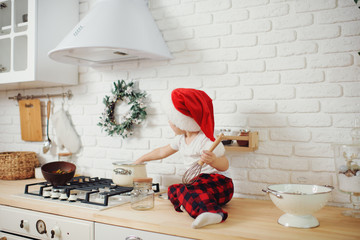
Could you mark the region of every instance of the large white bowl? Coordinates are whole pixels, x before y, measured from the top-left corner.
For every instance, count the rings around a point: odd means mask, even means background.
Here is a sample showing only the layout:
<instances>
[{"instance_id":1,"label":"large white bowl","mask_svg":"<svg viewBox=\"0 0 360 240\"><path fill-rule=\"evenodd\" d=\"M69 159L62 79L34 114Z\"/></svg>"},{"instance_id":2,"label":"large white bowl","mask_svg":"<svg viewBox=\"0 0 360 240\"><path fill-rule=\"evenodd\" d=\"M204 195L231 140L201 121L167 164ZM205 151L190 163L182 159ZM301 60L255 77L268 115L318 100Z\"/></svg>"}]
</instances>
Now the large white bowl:
<instances>
[{"instance_id":1,"label":"large white bowl","mask_svg":"<svg viewBox=\"0 0 360 240\"><path fill-rule=\"evenodd\" d=\"M275 184L267 187L267 189L262 191L269 193L271 199L276 206L280 209L286 213L278 219L278 223L284 226L288 227L307 228L311 228L319 226L319 222L312 214L319 210L325 205L329 198L332 190L333 190L333 186L325 186L301 184Z\"/></svg>"}]
</instances>

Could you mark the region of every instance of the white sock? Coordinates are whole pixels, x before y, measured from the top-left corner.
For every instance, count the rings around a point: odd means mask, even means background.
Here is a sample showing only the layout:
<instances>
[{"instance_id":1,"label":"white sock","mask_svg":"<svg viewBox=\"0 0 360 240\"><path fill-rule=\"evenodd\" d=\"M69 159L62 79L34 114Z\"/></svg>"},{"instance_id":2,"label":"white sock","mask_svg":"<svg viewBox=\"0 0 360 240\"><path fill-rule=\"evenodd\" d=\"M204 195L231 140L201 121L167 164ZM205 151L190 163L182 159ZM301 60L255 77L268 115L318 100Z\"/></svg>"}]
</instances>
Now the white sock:
<instances>
[{"instance_id":1,"label":"white sock","mask_svg":"<svg viewBox=\"0 0 360 240\"><path fill-rule=\"evenodd\" d=\"M187 212L185 208L184 208L182 204L180 207L180 210L184 211L182 212Z\"/></svg>"},{"instance_id":2,"label":"white sock","mask_svg":"<svg viewBox=\"0 0 360 240\"><path fill-rule=\"evenodd\" d=\"M212 224L220 223L222 221L222 217L221 214L217 213L203 212L205 213L202 213L198 216L196 218L193 222L192 224L192 228L199 228Z\"/></svg>"}]
</instances>

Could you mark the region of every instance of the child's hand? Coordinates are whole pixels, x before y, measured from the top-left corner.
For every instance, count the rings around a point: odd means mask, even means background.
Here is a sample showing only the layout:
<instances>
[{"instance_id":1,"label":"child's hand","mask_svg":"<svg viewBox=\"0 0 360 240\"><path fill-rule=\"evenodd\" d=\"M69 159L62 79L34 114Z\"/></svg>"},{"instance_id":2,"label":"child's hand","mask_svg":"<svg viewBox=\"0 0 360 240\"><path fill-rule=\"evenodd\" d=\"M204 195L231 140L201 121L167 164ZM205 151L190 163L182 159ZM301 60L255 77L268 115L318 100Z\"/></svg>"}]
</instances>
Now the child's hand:
<instances>
[{"instance_id":1,"label":"child's hand","mask_svg":"<svg viewBox=\"0 0 360 240\"><path fill-rule=\"evenodd\" d=\"M136 164L142 164L144 162L140 160L142 159L138 159L133 163Z\"/></svg>"},{"instance_id":2,"label":"child's hand","mask_svg":"<svg viewBox=\"0 0 360 240\"><path fill-rule=\"evenodd\" d=\"M209 165L211 165L215 162L216 158L216 155L214 153L207 150L204 150L201 156L201 161L203 161L205 163Z\"/></svg>"}]
</instances>

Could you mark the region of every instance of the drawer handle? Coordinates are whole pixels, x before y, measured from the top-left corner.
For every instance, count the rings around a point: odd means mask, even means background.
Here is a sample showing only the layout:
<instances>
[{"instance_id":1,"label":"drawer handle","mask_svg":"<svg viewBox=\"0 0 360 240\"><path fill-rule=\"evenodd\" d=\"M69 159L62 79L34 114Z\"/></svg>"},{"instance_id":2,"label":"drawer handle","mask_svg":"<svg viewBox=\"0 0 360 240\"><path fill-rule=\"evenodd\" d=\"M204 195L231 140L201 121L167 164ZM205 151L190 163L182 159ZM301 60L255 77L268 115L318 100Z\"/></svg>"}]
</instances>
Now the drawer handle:
<instances>
[{"instance_id":1,"label":"drawer handle","mask_svg":"<svg viewBox=\"0 0 360 240\"><path fill-rule=\"evenodd\" d=\"M142 240L142 238L135 236L132 235L127 237L126 236L125 240Z\"/></svg>"}]
</instances>

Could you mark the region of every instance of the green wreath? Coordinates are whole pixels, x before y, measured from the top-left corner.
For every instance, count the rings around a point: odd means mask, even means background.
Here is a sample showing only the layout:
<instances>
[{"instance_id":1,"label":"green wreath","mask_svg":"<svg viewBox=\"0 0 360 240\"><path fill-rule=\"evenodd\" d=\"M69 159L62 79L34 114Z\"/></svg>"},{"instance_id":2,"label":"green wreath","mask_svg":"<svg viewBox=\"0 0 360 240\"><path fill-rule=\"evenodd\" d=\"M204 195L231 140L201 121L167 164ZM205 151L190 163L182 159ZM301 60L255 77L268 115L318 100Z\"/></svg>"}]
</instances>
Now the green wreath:
<instances>
[{"instance_id":1,"label":"green wreath","mask_svg":"<svg viewBox=\"0 0 360 240\"><path fill-rule=\"evenodd\" d=\"M133 124L140 124L146 117L146 107L144 101L146 94L145 92L135 92L133 89L134 82L129 82L128 84L123 80L119 80L113 83L115 88L112 91L113 96L106 96L103 98L103 102L105 105L105 109L100 118L100 123L99 121L98 126L102 127L111 137L115 134L119 135L125 138L133 134ZM115 119L114 112L116 105L119 101L123 101L128 102L128 105L131 105L130 109L125 115L121 116L119 124Z\"/></svg>"}]
</instances>

